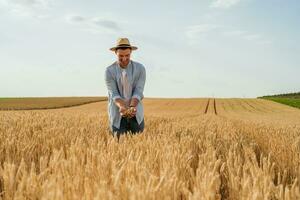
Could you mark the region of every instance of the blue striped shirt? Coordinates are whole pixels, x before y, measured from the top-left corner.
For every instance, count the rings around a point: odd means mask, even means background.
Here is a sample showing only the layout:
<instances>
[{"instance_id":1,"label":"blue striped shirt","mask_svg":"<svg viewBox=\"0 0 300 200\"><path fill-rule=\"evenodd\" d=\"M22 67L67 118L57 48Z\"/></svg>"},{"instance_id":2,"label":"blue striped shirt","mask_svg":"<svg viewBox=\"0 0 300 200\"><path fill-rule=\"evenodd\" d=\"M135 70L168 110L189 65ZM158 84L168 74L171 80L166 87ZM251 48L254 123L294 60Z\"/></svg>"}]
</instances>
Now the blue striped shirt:
<instances>
[{"instance_id":1,"label":"blue striped shirt","mask_svg":"<svg viewBox=\"0 0 300 200\"><path fill-rule=\"evenodd\" d=\"M117 61L111 65L106 68L105 75L105 81L108 91L108 112L110 125L117 127L115 128L120 128L121 119L122 117L119 112L119 108L116 106L115 101L118 97L124 99L124 94L123 94L121 78L122 76L122 69L119 65ZM131 94L131 98L136 98L140 101L137 105L137 109L136 118L138 123L140 124L144 118L144 113L142 101L144 97L143 92L146 79L146 71L144 66L140 63L131 60L125 69L127 74L129 84L130 84L132 89Z\"/></svg>"}]
</instances>

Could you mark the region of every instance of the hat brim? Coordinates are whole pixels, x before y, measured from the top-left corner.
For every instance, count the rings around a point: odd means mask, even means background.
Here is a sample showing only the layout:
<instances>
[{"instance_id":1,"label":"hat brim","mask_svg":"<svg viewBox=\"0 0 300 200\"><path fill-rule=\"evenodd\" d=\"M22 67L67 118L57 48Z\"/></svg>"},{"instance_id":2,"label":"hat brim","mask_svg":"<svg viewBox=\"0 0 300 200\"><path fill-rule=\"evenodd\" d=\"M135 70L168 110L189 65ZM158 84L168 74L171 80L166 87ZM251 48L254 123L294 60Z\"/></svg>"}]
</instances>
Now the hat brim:
<instances>
[{"instance_id":1,"label":"hat brim","mask_svg":"<svg viewBox=\"0 0 300 200\"><path fill-rule=\"evenodd\" d=\"M109 49L112 51L114 51L118 48L122 48L127 47L132 49L130 50L135 50L139 49L135 46L116 46L118 47L113 47Z\"/></svg>"}]
</instances>

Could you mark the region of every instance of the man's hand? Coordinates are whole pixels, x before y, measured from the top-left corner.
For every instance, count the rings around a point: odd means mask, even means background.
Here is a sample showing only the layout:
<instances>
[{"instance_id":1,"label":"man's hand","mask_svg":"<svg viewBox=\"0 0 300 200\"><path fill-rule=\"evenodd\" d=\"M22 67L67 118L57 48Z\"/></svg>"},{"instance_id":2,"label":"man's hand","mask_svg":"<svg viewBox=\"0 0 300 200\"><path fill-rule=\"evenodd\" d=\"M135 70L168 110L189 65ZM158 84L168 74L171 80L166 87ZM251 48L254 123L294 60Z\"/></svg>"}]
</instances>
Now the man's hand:
<instances>
[{"instance_id":1,"label":"man's hand","mask_svg":"<svg viewBox=\"0 0 300 200\"><path fill-rule=\"evenodd\" d=\"M126 110L120 114L124 117L129 118L130 118L134 117L136 114L136 108L132 107L128 108L126 108Z\"/></svg>"},{"instance_id":2,"label":"man's hand","mask_svg":"<svg viewBox=\"0 0 300 200\"><path fill-rule=\"evenodd\" d=\"M116 106L120 109L123 107L124 108L126 108L126 104L124 100L120 98L117 98L115 101Z\"/></svg>"},{"instance_id":3,"label":"man's hand","mask_svg":"<svg viewBox=\"0 0 300 200\"><path fill-rule=\"evenodd\" d=\"M129 117L131 118L135 116L137 112L137 106L139 102L140 101L136 98L132 98L130 101L130 113Z\"/></svg>"},{"instance_id":4,"label":"man's hand","mask_svg":"<svg viewBox=\"0 0 300 200\"><path fill-rule=\"evenodd\" d=\"M139 102L140 101L136 98L132 98L130 101L130 107L135 107L136 108Z\"/></svg>"},{"instance_id":5,"label":"man's hand","mask_svg":"<svg viewBox=\"0 0 300 200\"><path fill-rule=\"evenodd\" d=\"M136 108L138 103L138 99L134 98L132 98L130 102L130 106L129 109L126 105L125 101L122 99L116 99L116 104L119 108L120 115L123 117L130 118L134 117L135 116L137 112L137 108Z\"/></svg>"},{"instance_id":6,"label":"man's hand","mask_svg":"<svg viewBox=\"0 0 300 200\"><path fill-rule=\"evenodd\" d=\"M136 107L130 107L129 109L129 113L128 117L131 118L135 116L137 111Z\"/></svg>"},{"instance_id":7,"label":"man's hand","mask_svg":"<svg viewBox=\"0 0 300 200\"><path fill-rule=\"evenodd\" d=\"M120 115L124 117L127 117L128 115L128 106L127 108L126 103L123 99L119 98L115 100L115 103L119 109Z\"/></svg>"},{"instance_id":8,"label":"man's hand","mask_svg":"<svg viewBox=\"0 0 300 200\"><path fill-rule=\"evenodd\" d=\"M126 117L128 108L127 108L124 106L120 106L119 109L119 111L121 115L122 116Z\"/></svg>"}]
</instances>

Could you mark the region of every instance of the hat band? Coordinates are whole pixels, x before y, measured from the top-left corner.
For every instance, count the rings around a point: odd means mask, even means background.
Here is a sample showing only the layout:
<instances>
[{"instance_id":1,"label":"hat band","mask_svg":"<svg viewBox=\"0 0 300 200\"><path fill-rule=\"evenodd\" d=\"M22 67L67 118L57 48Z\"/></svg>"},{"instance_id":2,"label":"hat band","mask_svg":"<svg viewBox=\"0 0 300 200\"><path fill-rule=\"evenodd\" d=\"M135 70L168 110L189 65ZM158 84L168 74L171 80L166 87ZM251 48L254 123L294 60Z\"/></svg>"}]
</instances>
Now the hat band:
<instances>
[{"instance_id":1,"label":"hat band","mask_svg":"<svg viewBox=\"0 0 300 200\"><path fill-rule=\"evenodd\" d=\"M132 45L128 44L120 44L116 46L119 47L124 47L127 46L125 47L129 46L130 47Z\"/></svg>"}]
</instances>

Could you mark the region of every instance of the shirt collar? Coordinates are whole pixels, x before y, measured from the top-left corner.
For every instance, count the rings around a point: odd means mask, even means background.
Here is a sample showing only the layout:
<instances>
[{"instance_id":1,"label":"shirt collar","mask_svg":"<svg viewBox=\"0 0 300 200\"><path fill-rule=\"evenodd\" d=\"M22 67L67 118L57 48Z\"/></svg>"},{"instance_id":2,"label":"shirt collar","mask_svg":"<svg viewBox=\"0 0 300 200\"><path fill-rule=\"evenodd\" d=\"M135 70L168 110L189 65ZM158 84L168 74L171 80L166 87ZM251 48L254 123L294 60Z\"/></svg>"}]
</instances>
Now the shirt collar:
<instances>
[{"instance_id":1,"label":"shirt collar","mask_svg":"<svg viewBox=\"0 0 300 200\"><path fill-rule=\"evenodd\" d=\"M130 68L132 60L130 60L127 66L125 67L127 68L122 68L116 60L116 64L121 71L126 70L126 71Z\"/></svg>"}]
</instances>

